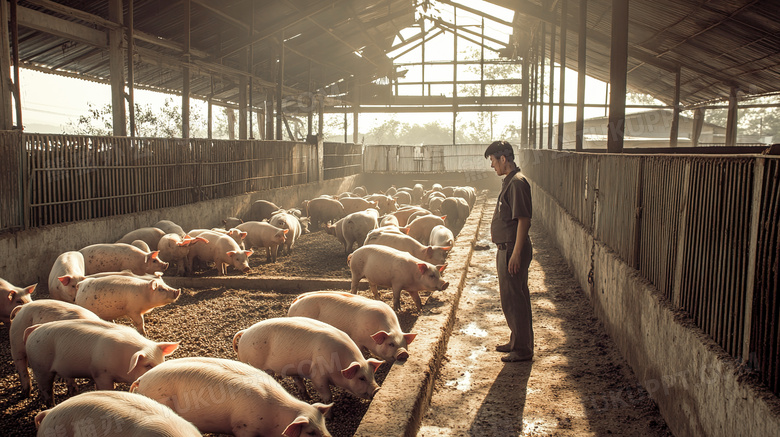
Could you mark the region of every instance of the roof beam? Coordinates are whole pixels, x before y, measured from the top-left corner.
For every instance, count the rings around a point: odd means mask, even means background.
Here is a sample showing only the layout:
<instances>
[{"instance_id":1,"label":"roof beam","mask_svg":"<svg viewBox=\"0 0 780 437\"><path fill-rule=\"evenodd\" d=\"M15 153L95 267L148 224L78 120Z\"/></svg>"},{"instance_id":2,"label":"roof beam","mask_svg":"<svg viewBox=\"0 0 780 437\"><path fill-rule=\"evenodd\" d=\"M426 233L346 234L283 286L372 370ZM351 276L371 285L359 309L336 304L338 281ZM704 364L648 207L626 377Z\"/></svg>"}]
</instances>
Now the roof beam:
<instances>
[{"instance_id":1,"label":"roof beam","mask_svg":"<svg viewBox=\"0 0 780 437\"><path fill-rule=\"evenodd\" d=\"M479 38L483 38L488 41L495 43L503 47L507 47L507 43L501 41L481 34L465 27L457 26L457 30L470 34ZM456 26L452 24L436 18L430 17L426 18L430 20L444 29L454 33L455 35L455 31ZM490 49L495 51L496 49L487 46L480 42L477 42L466 37L462 35L458 35L456 36L461 37L479 45Z\"/></svg>"},{"instance_id":2,"label":"roof beam","mask_svg":"<svg viewBox=\"0 0 780 437\"><path fill-rule=\"evenodd\" d=\"M463 10L473 14L493 21L511 28L515 27L512 23L502 19L478 10L459 3L454 2L449 0L437 0L438 3L446 4Z\"/></svg>"}]
</instances>

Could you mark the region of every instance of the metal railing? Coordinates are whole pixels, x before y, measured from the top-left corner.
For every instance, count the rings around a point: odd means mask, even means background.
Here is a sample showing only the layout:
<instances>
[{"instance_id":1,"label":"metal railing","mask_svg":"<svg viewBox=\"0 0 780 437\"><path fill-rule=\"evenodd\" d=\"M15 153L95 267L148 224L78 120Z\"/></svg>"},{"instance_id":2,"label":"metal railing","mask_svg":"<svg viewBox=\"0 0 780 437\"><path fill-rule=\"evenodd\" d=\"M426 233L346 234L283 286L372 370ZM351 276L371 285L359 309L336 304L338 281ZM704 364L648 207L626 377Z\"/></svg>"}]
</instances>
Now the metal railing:
<instances>
[{"instance_id":1,"label":"metal railing","mask_svg":"<svg viewBox=\"0 0 780 437\"><path fill-rule=\"evenodd\" d=\"M778 264L780 256L780 158L760 155L710 156L676 155L618 155L562 152L524 149L520 151L519 163L524 173L594 235L656 287L674 307L685 311L693 322L732 356L758 371L761 378L775 394L780 394L780 323L780 292Z\"/></svg>"},{"instance_id":2,"label":"metal railing","mask_svg":"<svg viewBox=\"0 0 780 437\"><path fill-rule=\"evenodd\" d=\"M299 142L275 141L142 138L28 134L17 132L0 132L0 222L0 231L28 228L182 205L199 201L226 197L251 192L317 181L317 145ZM359 173L363 167L359 145L331 143L324 146L338 159L324 158L324 171L329 179Z\"/></svg>"},{"instance_id":3,"label":"metal railing","mask_svg":"<svg viewBox=\"0 0 780 437\"><path fill-rule=\"evenodd\" d=\"M485 144L460 144L456 145L423 145L417 146L395 145L373 145L364 147L364 160L363 167L365 172L418 173L432 173L455 172L484 171L489 170L484 157Z\"/></svg>"}]
</instances>

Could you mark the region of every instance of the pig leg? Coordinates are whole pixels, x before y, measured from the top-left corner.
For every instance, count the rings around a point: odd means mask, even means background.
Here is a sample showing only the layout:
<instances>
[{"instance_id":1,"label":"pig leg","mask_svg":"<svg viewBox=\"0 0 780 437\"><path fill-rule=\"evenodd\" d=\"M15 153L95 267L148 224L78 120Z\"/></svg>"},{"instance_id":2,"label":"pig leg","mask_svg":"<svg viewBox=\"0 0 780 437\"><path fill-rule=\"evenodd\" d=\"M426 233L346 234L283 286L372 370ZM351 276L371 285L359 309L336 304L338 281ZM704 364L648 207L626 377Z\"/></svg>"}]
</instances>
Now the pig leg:
<instances>
[{"instance_id":1,"label":"pig leg","mask_svg":"<svg viewBox=\"0 0 780 437\"><path fill-rule=\"evenodd\" d=\"M373 294L374 299L379 300L381 300L381 296L379 292L378 291L378 285L369 281L369 288Z\"/></svg>"},{"instance_id":2,"label":"pig leg","mask_svg":"<svg viewBox=\"0 0 780 437\"><path fill-rule=\"evenodd\" d=\"M267 255L266 262L269 263L271 262L271 249L270 247L266 247L266 253Z\"/></svg>"},{"instance_id":3,"label":"pig leg","mask_svg":"<svg viewBox=\"0 0 780 437\"><path fill-rule=\"evenodd\" d=\"M114 390L114 381L111 375L107 373L103 373L96 376L93 375L93 377L95 384L97 390Z\"/></svg>"},{"instance_id":4,"label":"pig leg","mask_svg":"<svg viewBox=\"0 0 780 437\"><path fill-rule=\"evenodd\" d=\"M332 394L329 383L329 378L325 375L317 375L312 378L312 382L315 388L319 394L321 398L323 403L327 404L331 402L332 398Z\"/></svg>"},{"instance_id":5,"label":"pig leg","mask_svg":"<svg viewBox=\"0 0 780 437\"><path fill-rule=\"evenodd\" d=\"M218 261L217 263L216 261L216 267L218 271L218 275L225 276L226 276L227 264Z\"/></svg>"},{"instance_id":6,"label":"pig leg","mask_svg":"<svg viewBox=\"0 0 780 437\"><path fill-rule=\"evenodd\" d=\"M360 276L353 272L352 276L351 293L353 294L357 294L358 289L358 285L359 283L362 278Z\"/></svg>"},{"instance_id":7,"label":"pig leg","mask_svg":"<svg viewBox=\"0 0 780 437\"><path fill-rule=\"evenodd\" d=\"M27 365L27 357L25 353L22 357L18 357L14 361L14 363L18 373L22 388L22 393L29 397L31 390L31 384L30 377Z\"/></svg>"},{"instance_id":8,"label":"pig leg","mask_svg":"<svg viewBox=\"0 0 780 437\"><path fill-rule=\"evenodd\" d=\"M145 329L144 319L143 314L133 314L128 316L130 317L130 318L133 323L133 324L136 329L142 336L146 336Z\"/></svg>"},{"instance_id":9,"label":"pig leg","mask_svg":"<svg viewBox=\"0 0 780 437\"><path fill-rule=\"evenodd\" d=\"M424 310L422 310L422 306L421 299L418 292L416 291L408 291L414 302L417 307L417 308L420 313Z\"/></svg>"},{"instance_id":10,"label":"pig leg","mask_svg":"<svg viewBox=\"0 0 780 437\"><path fill-rule=\"evenodd\" d=\"M278 245L275 245L270 247L270 251L273 263L277 261L278 251Z\"/></svg>"},{"instance_id":11,"label":"pig leg","mask_svg":"<svg viewBox=\"0 0 780 437\"><path fill-rule=\"evenodd\" d=\"M393 290L393 308L396 313L400 312L401 308L400 301L401 290L402 291L400 287L394 287Z\"/></svg>"},{"instance_id":12,"label":"pig leg","mask_svg":"<svg viewBox=\"0 0 780 437\"><path fill-rule=\"evenodd\" d=\"M69 397L78 394L78 386L75 378L64 378L67 386L67 392Z\"/></svg>"},{"instance_id":13,"label":"pig leg","mask_svg":"<svg viewBox=\"0 0 780 437\"><path fill-rule=\"evenodd\" d=\"M37 383L39 391L45 406L50 408L54 406L53 390L53 386L56 373L48 371L39 371L33 368L33 374Z\"/></svg>"},{"instance_id":14,"label":"pig leg","mask_svg":"<svg viewBox=\"0 0 780 437\"><path fill-rule=\"evenodd\" d=\"M311 399L310 395L308 393L307 389L303 380L304 379L299 376L292 376L293 379L295 383L299 390L301 398L307 401Z\"/></svg>"}]
</instances>

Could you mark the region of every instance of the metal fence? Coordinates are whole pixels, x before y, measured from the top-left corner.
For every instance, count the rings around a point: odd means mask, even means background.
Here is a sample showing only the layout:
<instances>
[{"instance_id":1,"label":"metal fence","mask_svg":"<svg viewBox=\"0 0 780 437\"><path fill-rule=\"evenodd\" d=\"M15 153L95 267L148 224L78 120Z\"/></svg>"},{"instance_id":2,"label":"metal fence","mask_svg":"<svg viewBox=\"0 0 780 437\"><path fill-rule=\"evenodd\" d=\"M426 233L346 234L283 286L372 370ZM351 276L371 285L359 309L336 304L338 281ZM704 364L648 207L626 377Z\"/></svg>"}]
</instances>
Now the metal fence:
<instances>
[{"instance_id":1,"label":"metal fence","mask_svg":"<svg viewBox=\"0 0 780 437\"><path fill-rule=\"evenodd\" d=\"M325 142L323 145L323 156L324 180L333 179L361 173L363 169L363 152L362 145L358 144Z\"/></svg>"},{"instance_id":2,"label":"metal fence","mask_svg":"<svg viewBox=\"0 0 780 437\"><path fill-rule=\"evenodd\" d=\"M685 311L692 321L731 355L759 371L761 378L775 394L780 394L780 303L778 279L780 245L780 158L767 156L682 156L582 154L544 150L520 150L520 162L524 173L621 258L659 289L674 307Z\"/></svg>"},{"instance_id":3,"label":"metal fence","mask_svg":"<svg viewBox=\"0 0 780 437\"><path fill-rule=\"evenodd\" d=\"M298 142L274 141L140 138L28 134L16 132L0 132L0 207L0 231L28 228L175 206L262 190L305 183L317 180L317 145ZM354 145L332 144L328 147L340 150L340 160L332 162L325 158L324 172L332 178L359 173L361 159Z\"/></svg>"},{"instance_id":4,"label":"metal fence","mask_svg":"<svg viewBox=\"0 0 780 437\"><path fill-rule=\"evenodd\" d=\"M363 167L365 172L414 173L432 173L482 171L487 169L484 156L485 144L460 144L456 145L420 145L416 146L396 145L373 145L364 147Z\"/></svg>"}]
</instances>

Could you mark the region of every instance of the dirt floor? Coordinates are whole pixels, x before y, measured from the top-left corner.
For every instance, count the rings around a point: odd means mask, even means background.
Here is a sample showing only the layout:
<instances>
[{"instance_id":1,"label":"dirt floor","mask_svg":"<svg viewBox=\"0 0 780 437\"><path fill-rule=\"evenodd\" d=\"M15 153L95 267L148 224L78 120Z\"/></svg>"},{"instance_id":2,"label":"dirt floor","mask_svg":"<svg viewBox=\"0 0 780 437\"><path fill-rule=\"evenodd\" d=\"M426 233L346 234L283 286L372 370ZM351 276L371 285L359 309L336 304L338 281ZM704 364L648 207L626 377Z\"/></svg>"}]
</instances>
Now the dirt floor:
<instances>
[{"instance_id":1,"label":"dirt floor","mask_svg":"<svg viewBox=\"0 0 780 437\"><path fill-rule=\"evenodd\" d=\"M531 231L535 254L529 272L529 287L531 291L536 349L534 361L522 363L503 363L493 347L508 340L509 332L502 314L498 295L495 265L496 248L474 252L453 331L443 365L437 380L431 404L418 435L422 437L459 436L584 436L588 435L657 436L671 435L655 404L641 386L591 311L588 299L570 273L565 262L541 227L536 224ZM490 213L486 212L478 241L489 241Z\"/></svg>"}]
</instances>

